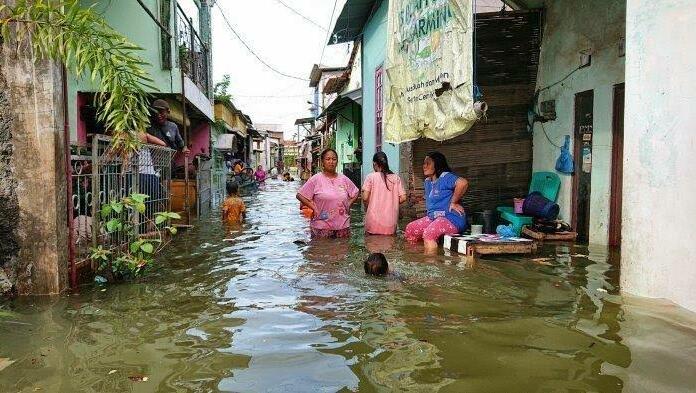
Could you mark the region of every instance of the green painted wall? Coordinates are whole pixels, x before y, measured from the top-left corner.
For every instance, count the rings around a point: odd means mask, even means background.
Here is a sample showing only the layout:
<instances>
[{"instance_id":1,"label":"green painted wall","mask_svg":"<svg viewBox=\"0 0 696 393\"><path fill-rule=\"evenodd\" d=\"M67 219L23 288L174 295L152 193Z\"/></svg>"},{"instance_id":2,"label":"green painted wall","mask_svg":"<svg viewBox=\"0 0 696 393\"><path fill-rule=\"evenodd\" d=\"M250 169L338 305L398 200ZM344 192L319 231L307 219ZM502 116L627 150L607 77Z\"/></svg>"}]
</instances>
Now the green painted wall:
<instances>
[{"instance_id":1,"label":"green painted wall","mask_svg":"<svg viewBox=\"0 0 696 393\"><path fill-rule=\"evenodd\" d=\"M360 135L362 114L360 105L355 104L349 104L340 111L337 121L336 139L336 148L338 155L338 168L342 170L345 164L354 163L359 162L359 158L355 154L355 150L358 146Z\"/></svg>"},{"instance_id":2,"label":"green painted wall","mask_svg":"<svg viewBox=\"0 0 696 393\"><path fill-rule=\"evenodd\" d=\"M143 48L139 53L143 60L151 64L146 67L153 80L153 85L157 87L160 93L177 93L181 91L181 78L180 71L175 63L175 43L173 37L171 41L173 69L163 69L161 50L161 30L135 0L80 0L85 7L93 6L94 10L102 15L110 26L124 35L133 43ZM94 92L97 88L86 78L77 79L71 76L68 83L69 110L71 139L75 141L77 129L77 102L75 98L78 92ZM142 0L156 18L160 15L159 0ZM175 6L176 2L172 0L171 21L168 27L173 36L175 36Z\"/></svg>"},{"instance_id":3,"label":"green painted wall","mask_svg":"<svg viewBox=\"0 0 696 393\"><path fill-rule=\"evenodd\" d=\"M579 66L580 51L592 49L592 65L579 70L562 82L541 93L539 101L556 100L557 119L543 124L537 123L534 129L533 171L553 171L560 150L550 143L549 139L556 145L563 145L564 135L570 135L573 140L575 94L588 90L594 90L593 125L594 130L590 211L590 243L608 244L609 207L611 175L613 86L624 81L624 58L619 56L619 41L625 34L626 0L584 0L580 2L569 0L558 0L548 3L545 15L545 26L540 56L537 89L541 89L561 80ZM560 218L570 222L571 218L572 188L573 176L561 174L562 184L558 199L561 210Z\"/></svg>"},{"instance_id":4,"label":"green painted wall","mask_svg":"<svg viewBox=\"0 0 696 393\"><path fill-rule=\"evenodd\" d=\"M372 170L372 157L376 151L375 144L375 70L384 64L387 50L387 22L388 0L383 0L379 7L365 26L363 33L362 57L363 97L362 113L363 121L362 133L363 137L363 152L362 175L363 180ZM383 151L387 154L390 167L395 173L399 173L399 145L383 143ZM385 76L384 81L383 94L385 94L388 88Z\"/></svg>"}]
</instances>

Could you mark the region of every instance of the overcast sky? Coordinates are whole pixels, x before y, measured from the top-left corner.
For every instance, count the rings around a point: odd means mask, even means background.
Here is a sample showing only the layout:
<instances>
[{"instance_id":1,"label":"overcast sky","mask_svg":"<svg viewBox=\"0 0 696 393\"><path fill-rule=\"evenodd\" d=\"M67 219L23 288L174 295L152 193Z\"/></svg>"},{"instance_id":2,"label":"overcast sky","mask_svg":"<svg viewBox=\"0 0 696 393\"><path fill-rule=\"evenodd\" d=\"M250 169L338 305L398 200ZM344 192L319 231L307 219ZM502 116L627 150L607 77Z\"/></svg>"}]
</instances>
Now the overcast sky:
<instances>
[{"instance_id":1,"label":"overcast sky","mask_svg":"<svg viewBox=\"0 0 696 393\"><path fill-rule=\"evenodd\" d=\"M295 132L294 120L298 118L310 116L308 100L312 100L312 89L308 87L308 82L284 77L272 71L258 61L230 31L220 13L220 8L224 12L233 28L241 37L262 59L281 72L308 79L313 64L318 63L327 39L327 32L300 17L281 4L281 1L313 21L329 29L341 11L345 0L337 0L334 21L329 21L335 0L218 0L212 11L213 35L213 79L218 82L224 74L229 74L231 79L230 91L234 98L235 105L251 117L254 123L278 123L284 126L287 139ZM347 43L326 47L322 63L328 65L345 65L349 57Z\"/></svg>"},{"instance_id":2,"label":"overcast sky","mask_svg":"<svg viewBox=\"0 0 696 393\"><path fill-rule=\"evenodd\" d=\"M308 79L313 64L319 63L324 48L322 64L330 66L345 66L350 56L348 44L326 46L327 32L304 19L286 7L283 3L325 28L330 30L347 0L218 0L212 10L213 38L213 80L218 81L227 73L231 78L230 90L236 106L251 117L254 123L277 123L282 125L287 139L291 138L295 130L294 121L298 118L310 116L308 101L312 101L312 89L308 87L308 82L282 76L269 69L253 56L228 28L220 13L220 8L224 12L232 27L259 57L282 73ZM502 5L501 0L477 0L478 12L490 12L499 10ZM335 3L334 20L330 19Z\"/></svg>"}]
</instances>

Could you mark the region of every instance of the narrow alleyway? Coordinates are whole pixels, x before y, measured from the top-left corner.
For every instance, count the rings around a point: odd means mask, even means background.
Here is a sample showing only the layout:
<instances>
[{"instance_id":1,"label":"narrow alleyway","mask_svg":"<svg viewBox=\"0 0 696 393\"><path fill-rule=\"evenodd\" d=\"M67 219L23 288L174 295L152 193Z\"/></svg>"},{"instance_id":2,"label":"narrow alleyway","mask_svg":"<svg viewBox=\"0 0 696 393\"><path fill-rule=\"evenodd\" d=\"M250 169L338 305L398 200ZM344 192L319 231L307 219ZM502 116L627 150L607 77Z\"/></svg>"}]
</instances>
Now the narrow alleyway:
<instances>
[{"instance_id":1,"label":"narrow alleyway","mask_svg":"<svg viewBox=\"0 0 696 393\"><path fill-rule=\"evenodd\" d=\"M247 198L249 221L244 231L225 235L216 214L185 234L159 258L156 272L135 283L85 289L81 295L46 300L25 298L6 305L12 311L0 313L0 367L4 356L16 362L0 372L0 392L33 392L38 387L47 392L260 391L282 392L355 390L366 391L526 391L568 389L583 391L684 391L695 385L696 350L683 344L695 341L696 334L686 314L677 314L672 308L628 302L617 295L618 272L604 251L562 247L543 249L550 260L540 264L528 259L490 259L473 268L464 266L458 256L440 256L425 260L419 248L405 246L401 239L371 237L365 243L358 210L353 212L354 236L348 241L307 242L306 222L298 213L295 184L271 181L265 190ZM400 279L366 279L361 263L369 251L384 250Z\"/></svg>"}]
</instances>

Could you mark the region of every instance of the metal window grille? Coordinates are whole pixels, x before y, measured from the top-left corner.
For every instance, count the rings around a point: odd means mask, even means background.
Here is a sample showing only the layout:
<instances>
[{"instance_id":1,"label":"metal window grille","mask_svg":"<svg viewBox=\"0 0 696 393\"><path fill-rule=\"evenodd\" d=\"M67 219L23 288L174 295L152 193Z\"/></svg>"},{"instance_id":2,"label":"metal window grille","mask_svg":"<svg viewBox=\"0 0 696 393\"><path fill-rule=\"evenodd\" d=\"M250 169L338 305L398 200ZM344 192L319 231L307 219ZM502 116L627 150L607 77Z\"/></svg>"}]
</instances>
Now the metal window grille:
<instances>
[{"instance_id":1,"label":"metal window grille","mask_svg":"<svg viewBox=\"0 0 696 393\"><path fill-rule=\"evenodd\" d=\"M186 74L206 95L209 91L208 54L208 49L194 27L192 18L189 18L179 4L177 3L176 15L177 39L178 56L177 57L178 64L184 74Z\"/></svg>"},{"instance_id":2,"label":"metal window grille","mask_svg":"<svg viewBox=\"0 0 696 393\"><path fill-rule=\"evenodd\" d=\"M154 225L155 213L170 210L170 194L171 164L174 151L165 147L150 145L144 145L138 152L124 158L111 152L111 138L99 135L94 137L89 155L71 155L73 218L71 224L75 246L75 262L79 265L89 262L90 248L98 246L114 250L126 246L130 240L124 233L108 233L105 226L107 221L114 216L101 218L102 207L112 201L117 201L133 193L145 194L149 196L145 203L146 208L144 213L137 213L120 217L133 225L135 236L147 236L155 230Z\"/></svg>"},{"instance_id":3,"label":"metal window grille","mask_svg":"<svg viewBox=\"0 0 696 393\"><path fill-rule=\"evenodd\" d=\"M215 207L221 204L226 195L226 184L228 171L223 158L220 154L215 154L213 162L213 167L211 177L211 188L212 186L211 194L211 206Z\"/></svg>"},{"instance_id":4,"label":"metal window grille","mask_svg":"<svg viewBox=\"0 0 696 393\"><path fill-rule=\"evenodd\" d=\"M204 159L200 156L196 156L196 169L197 167L196 176L197 198L197 210L199 217L206 215L210 212L213 196L212 171L213 173L213 160L209 159Z\"/></svg>"}]
</instances>

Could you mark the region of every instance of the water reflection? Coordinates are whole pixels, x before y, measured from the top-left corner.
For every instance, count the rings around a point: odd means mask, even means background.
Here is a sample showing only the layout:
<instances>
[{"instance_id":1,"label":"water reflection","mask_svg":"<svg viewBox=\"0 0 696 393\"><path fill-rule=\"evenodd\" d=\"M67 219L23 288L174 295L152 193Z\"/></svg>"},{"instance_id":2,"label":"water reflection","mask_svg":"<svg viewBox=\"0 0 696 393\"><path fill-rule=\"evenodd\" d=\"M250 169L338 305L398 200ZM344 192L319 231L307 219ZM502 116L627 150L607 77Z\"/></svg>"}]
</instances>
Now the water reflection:
<instances>
[{"instance_id":1,"label":"water reflection","mask_svg":"<svg viewBox=\"0 0 696 393\"><path fill-rule=\"evenodd\" d=\"M419 245L407 245L400 238L376 236L364 237L358 223L351 239L309 241L306 220L299 215L293 183L269 181L265 190L245 198L249 210L248 223L227 233L216 217L200 223L158 259L160 269L140 282L85 291L82 295L51 299L24 299L2 305L14 312L0 318L0 357L17 361L0 372L0 392L33 392L35 388L53 392L288 391L570 391L689 391L696 383L691 370L696 364L694 316L665 304L628 301L619 297L617 259L602 249L553 246L541 250L550 260L541 264L528 259L500 257L467 267L456 253L425 257ZM362 263L370 252L384 252L398 277L385 279L364 276ZM148 376L148 382L136 382L128 377ZM354 223L361 216L354 210Z\"/></svg>"}]
</instances>

